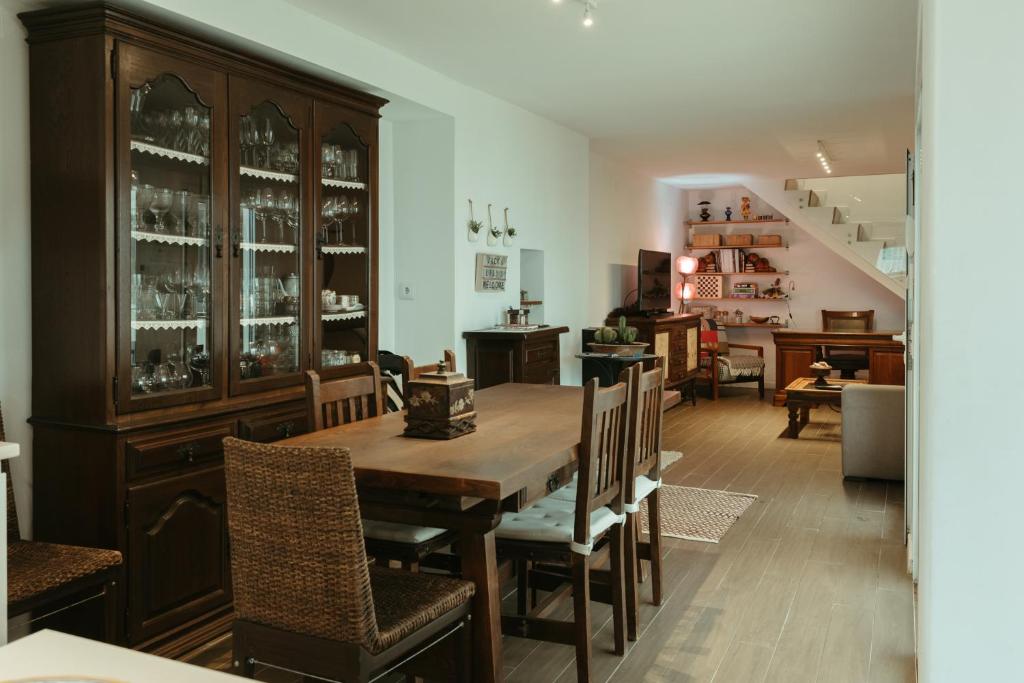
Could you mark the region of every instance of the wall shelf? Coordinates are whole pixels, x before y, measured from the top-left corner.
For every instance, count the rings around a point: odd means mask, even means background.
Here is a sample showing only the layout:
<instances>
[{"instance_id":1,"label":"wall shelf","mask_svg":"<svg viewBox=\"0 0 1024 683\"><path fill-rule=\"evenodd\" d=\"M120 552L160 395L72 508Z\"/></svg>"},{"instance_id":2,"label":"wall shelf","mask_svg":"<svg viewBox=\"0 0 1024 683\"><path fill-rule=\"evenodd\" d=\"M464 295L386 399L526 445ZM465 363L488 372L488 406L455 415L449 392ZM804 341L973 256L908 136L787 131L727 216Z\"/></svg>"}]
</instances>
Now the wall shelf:
<instances>
[{"instance_id":1,"label":"wall shelf","mask_svg":"<svg viewBox=\"0 0 1024 683\"><path fill-rule=\"evenodd\" d=\"M773 249L779 249L783 248L788 249L788 244L783 244L781 245L757 245L735 246L727 246L723 245L719 246L702 246L686 245L687 250L732 250L737 249L750 250Z\"/></svg>"},{"instance_id":2,"label":"wall shelf","mask_svg":"<svg viewBox=\"0 0 1024 683\"><path fill-rule=\"evenodd\" d=\"M788 223L789 219L781 218L783 219L759 220L710 221L690 220L686 221L686 224L691 227L713 225L742 225L769 224Z\"/></svg>"},{"instance_id":3,"label":"wall shelf","mask_svg":"<svg viewBox=\"0 0 1024 683\"><path fill-rule=\"evenodd\" d=\"M737 323L734 322L730 323L718 323L719 326L729 328L761 328L776 329L785 327L786 326L780 323L776 324L768 323Z\"/></svg>"},{"instance_id":4,"label":"wall shelf","mask_svg":"<svg viewBox=\"0 0 1024 683\"><path fill-rule=\"evenodd\" d=\"M724 272L726 273L716 272L711 273L705 272L698 272L693 275L700 276L723 277L732 276L742 276L746 277L763 276L769 277L774 276L788 276L790 271L773 271L771 272L764 271L760 272Z\"/></svg>"},{"instance_id":5,"label":"wall shelf","mask_svg":"<svg viewBox=\"0 0 1024 683\"><path fill-rule=\"evenodd\" d=\"M731 301L754 302L784 302L789 300L785 297L771 298L756 298L734 297L710 298L703 298L699 297L691 300L692 301Z\"/></svg>"}]
</instances>

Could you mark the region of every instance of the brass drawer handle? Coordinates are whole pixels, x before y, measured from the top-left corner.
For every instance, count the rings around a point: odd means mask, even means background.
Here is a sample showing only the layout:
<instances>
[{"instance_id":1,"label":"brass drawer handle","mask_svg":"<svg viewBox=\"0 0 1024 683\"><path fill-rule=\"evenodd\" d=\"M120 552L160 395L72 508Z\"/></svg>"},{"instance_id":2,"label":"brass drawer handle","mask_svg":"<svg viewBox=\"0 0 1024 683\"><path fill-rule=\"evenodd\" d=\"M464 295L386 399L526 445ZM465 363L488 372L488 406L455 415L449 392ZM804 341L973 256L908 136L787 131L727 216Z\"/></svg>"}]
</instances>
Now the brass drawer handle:
<instances>
[{"instance_id":1,"label":"brass drawer handle","mask_svg":"<svg viewBox=\"0 0 1024 683\"><path fill-rule=\"evenodd\" d=\"M186 444L182 444L177 450L179 457L186 459L189 463L193 463L200 450L200 445L196 442L191 442Z\"/></svg>"}]
</instances>

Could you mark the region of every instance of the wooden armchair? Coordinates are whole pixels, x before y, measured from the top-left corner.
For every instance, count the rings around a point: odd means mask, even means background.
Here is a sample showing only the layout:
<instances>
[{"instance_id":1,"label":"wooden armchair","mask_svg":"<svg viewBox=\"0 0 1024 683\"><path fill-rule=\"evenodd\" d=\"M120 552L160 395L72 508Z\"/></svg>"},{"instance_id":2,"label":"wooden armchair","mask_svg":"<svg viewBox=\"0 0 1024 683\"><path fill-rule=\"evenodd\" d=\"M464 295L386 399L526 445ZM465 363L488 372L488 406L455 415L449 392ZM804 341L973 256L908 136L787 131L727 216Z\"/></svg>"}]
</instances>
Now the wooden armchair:
<instances>
[{"instance_id":1,"label":"wooden armchair","mask_svg":"<svg viewBox=\"0 0 1024 683\"><path fill-rule=\"evenodd\" d=\"M0 618L29 615L29 631L50 628L117 644L121 639L120 588L118 584L122 575L122 557L119 551L24 540L20 537L18 519L8 461L3 460L0 466L7 475L7 501L8 613ZM0 411L0 442L5 440L2 416Z\"/></svg>"},{"instance_id":2,"label":"wooden armchair","mask_svg":"<svg viewBox=\"0 0 1024 683\"><path fill-rule=\"evenodd\" d=\"M842 379L854 379L857 370L865 370L869 368L868 352L866 348L851 347L833 347L825 346L820 351L820 358L826 361L834 368L840 370ZM855 311L844 311L822 310L822 330L828 332L864 332L873 331L875 310Z\"/></svg>"},{"instance_id":3,"label":"wooden armchair","mask_svg":"<svg viewBox=\"0 0 1024 683\"><path fill-rule=\"evenodd\" d=\"M760 400L764 400L764 375L765 363L763 346L731 343L728 339L726 331L711 320L704 319L701 323L701 357L700 364L703 371L705 381L711 386L711 400L718 400L720 385L725 384L748 383L757 382ZM749 354L732 354L733 349L741 349L756 352L756 356Z\"/></svg>"},{"instance_id":4,"label":"wooden armchair","mask_svg":"<svg viewBox=\"0 0 1024 683\"><path fill-rule=\"evenodd\" d=\"M419 366L415 365L411 358L407 356L402 356L403 363L402 378L403 383L402 390L404 395L407 395L407 389L409 381L417 379L421 375L428 372L434 372L437 368L437 362ZM443 353L443 357L447 370L453 372L456 370L456 357L454 351L446 349Z\"/></svg>"}]
</instances>

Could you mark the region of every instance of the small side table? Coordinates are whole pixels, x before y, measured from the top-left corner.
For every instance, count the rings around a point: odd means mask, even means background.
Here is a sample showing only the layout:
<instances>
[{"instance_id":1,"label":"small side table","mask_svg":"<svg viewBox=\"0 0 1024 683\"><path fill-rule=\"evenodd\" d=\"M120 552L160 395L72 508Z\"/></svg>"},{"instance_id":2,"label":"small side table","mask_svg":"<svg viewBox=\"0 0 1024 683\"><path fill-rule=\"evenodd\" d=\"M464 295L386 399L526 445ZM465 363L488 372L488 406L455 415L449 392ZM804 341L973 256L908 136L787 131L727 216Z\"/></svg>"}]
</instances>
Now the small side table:
<instances>
[{"instance_id":1,"label":"small side table","mask_svg":"<svg viewBox=\"0 0 1024 683\"><path fill-rule=\"evenodd\" d=\"M809 412L811 407L817 407L824 404L841 407L842 388L828 389L814 387L815 378L802 377L795 380L788 385L785 390L786 394L785 404L788 410L788 420L787 438L797 439L801 430L809 421ZM865 380L829 380L827 384L837 387L842 387L848 384L865 383Z\"/></svg>"},{"instance_id":2,"label":"small side table","mask_svg":"<svg viewBox=\"0 0 1024 683\"><path fill-rule=\"evenodd\" d=\"M7 473L0 468L0 511L0 646L7 644L7 602L8 598L7 579L7 512L6 508L7 494ZM0 442L0 461L19 456L19 444L7 442Z\"/></svg>"}]
</instances>

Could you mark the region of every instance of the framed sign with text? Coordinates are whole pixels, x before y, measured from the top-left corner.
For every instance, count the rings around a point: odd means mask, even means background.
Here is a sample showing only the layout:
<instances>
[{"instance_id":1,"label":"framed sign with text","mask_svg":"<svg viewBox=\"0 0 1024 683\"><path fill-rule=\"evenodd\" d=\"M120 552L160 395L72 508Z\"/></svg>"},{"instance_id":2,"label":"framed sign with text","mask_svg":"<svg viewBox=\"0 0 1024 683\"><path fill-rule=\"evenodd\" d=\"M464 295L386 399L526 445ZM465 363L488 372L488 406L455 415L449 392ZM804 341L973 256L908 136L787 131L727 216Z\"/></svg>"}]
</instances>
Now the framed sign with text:
<instances>
[{"instance_id":1,"label":"framed sign with text","mask_svg":"<svg viewBox=\"0 0 1024 683\"><path fill-rule=\"evenodd\" d=\"M479 292L505 292L505 287L508 256L495 254L477 253L475 290Z\"/></svg>"}]
</instances>

